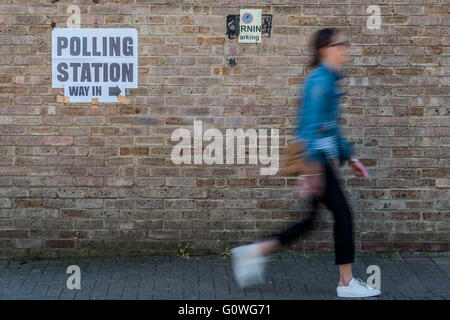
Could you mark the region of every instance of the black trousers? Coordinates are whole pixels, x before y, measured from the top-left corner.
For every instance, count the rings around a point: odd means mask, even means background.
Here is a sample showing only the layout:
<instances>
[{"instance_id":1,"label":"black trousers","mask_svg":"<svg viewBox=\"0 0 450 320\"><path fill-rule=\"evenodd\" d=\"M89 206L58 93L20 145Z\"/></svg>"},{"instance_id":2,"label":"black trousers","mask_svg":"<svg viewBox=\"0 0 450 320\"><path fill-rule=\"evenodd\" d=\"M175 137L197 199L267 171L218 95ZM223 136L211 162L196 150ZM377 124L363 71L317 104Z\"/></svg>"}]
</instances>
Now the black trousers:
<instances>
[{"instance_id":1,"label":"black trousers","mask_svg":"<svg viewBox=\"0 0 450 320\"><path fill-rule=\"evenodd\" d=\"M314 220L318 211L320 202L324 203L329 210L333 213L335 221L334 228L335 264L346 264L354 262L354 250L353 227L352 214L345 197L337 180L332 166L328 162L325 166L326 184L325 190L321 197L317 197L310 200L312 208L308 218L298 223L293 225L286 230L273 236L280 241L283 247L295 240L306 232L312 229Z\"/></svg>"}]
</instances>

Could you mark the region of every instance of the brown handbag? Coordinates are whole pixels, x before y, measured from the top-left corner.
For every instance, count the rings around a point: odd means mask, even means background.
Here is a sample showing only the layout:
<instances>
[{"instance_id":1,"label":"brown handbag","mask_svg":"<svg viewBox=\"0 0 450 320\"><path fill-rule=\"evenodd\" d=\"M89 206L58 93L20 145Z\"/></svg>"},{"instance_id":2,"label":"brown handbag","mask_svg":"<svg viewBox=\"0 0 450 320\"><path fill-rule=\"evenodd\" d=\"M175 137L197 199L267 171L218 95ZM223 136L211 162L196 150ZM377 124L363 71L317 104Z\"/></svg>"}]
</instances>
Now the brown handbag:
<instances>
[{"instance_id":1,"label":"brown handbag","mask_svg":"<svg viewBox=\"0 0 450 320\"><path fill-rule=\"evenodd\" d=\"M297 186L300 197L305 198L309 198L322 195L324 190L324 166L319 162L311 162L306 160L306 142L298 141L288 142L288 144L282 152L281 170L280 171L283 176L294 176L298 177Z\"/></svg>"},{"instance_id":2,"label":"brown handbag","mask_svg":"<svg viewBox=\"0 0 450 320\"><path fill-rule=\"evenodd\" d=\"M299 141L290 141L284 149L282 153L281 168L280 173L284 176L299 176L307 171L308 164L305 160L305 142Z\"/></svg>"}]
</instances>

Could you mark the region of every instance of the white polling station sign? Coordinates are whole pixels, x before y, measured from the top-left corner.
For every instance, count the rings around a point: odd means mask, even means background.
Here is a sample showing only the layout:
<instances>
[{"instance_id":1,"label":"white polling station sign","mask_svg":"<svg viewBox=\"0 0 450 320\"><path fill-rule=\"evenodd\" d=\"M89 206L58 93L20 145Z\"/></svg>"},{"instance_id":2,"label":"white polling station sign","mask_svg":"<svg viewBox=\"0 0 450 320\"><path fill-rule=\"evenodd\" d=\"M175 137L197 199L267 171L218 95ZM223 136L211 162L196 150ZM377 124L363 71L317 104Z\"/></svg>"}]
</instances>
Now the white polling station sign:
<instances>
[{"instance_id":1,"label":"white polling station sign","mask_svg":"<svg viewBox=\"0 0 450 320\"><path fill-rule=\"evenodd\" d=\"M125 88L138 88L138 37L137 30L133 28L55 28L52 32L52 88L64 88L64 95L70 98L70 102L91 102L93 98L98 98L98 102L117 102L119 95L125 96Z\"/></svg>"},{"instance_id":2,"label":"white polling station sign","mask_svg":"<svg viewBox=\"0 0 450 320\"><path fill-rule=\"evenodd\" d=\"M262 29L261 16L261 9L241 9L240 12L239 30L239 34L238 43L261 43L261 33Z\"/></svg>"}]
</instances>

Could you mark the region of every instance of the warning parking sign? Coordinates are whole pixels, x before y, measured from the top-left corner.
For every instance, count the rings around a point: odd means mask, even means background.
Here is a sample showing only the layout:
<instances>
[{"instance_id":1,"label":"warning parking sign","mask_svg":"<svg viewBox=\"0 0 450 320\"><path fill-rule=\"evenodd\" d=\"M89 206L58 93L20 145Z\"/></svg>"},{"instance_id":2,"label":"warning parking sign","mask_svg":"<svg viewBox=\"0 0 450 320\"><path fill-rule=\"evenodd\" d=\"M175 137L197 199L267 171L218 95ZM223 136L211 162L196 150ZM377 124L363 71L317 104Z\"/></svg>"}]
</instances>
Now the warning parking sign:
<instances>
[{"instance_id":1,"label":"warning parking sign","mask_svg":"<svg viewBox=\"0 0 450 320\"><path fill-rule=\"evenodd\" d=\"M261 43L261 33L262 29L261 18L261 9L241 9L240 12L239 30L239 34L238 43Z\"/></svg>"}]
</instances>

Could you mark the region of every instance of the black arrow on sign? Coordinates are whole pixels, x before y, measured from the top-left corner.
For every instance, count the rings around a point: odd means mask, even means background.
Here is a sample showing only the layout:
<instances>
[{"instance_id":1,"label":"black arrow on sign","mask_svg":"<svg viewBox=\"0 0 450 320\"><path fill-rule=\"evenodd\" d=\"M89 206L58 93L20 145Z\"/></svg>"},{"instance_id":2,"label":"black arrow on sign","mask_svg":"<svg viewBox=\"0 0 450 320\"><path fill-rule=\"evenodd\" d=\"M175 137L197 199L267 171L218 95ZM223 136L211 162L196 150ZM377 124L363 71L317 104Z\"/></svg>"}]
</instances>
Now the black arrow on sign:
<instances>
[{"instance_id":1,"label":"black arrow on sign","mask_svg":"<svg viewBox=\"0 0 450 320\"><path fill-rule=\"evenodd\" d=\"M120 88L117 86L115 87L109 87L109 96L114 96L118 97L121 92Z\"/></svg>"}]
</instances>

